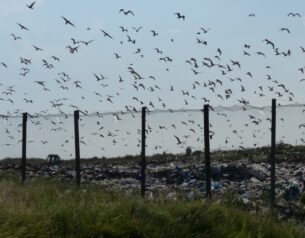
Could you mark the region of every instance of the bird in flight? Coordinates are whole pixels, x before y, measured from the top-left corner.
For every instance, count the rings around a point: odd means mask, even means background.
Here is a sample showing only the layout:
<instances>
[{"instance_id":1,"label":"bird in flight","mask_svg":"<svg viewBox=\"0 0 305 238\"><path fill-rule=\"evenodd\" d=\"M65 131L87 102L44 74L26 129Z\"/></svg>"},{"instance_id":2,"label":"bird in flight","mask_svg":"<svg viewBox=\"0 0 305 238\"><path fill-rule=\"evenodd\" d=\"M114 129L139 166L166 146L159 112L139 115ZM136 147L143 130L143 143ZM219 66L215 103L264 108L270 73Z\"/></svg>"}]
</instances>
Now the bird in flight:
<instances>
[{"instance_id":1,"label":"bird in flight","mask_svg":"<svg viewBox=\"0 0 305 238\"><path fill-rule=\"evenodd\" d=\"M151 30L151 31L153 35L153 37L157 36L158 34L155 30Z\"/></svg>"},{"instance_id":2,"label":"bird in flight","mask_svg":"<svg viewBox=\"0 0 305 238\"><path fill-rule=\"evenodd\" d=\"M36 1L35 1L30 4L28 5L27 3L26 5L28 8L33 10L34 4L35 6Z\"/></svg>"},{"instance_id":3,"label":"bird in flight","mask_svg":"<svg viewBox=\"0 0 305 238\"><path fill-rule=\"evenodd\" d=\"M207 32L211 29L210 28L204 29L206 28L201 27L200 30L202 30L204 34L209 33Z\"/></svg>"},{"instance_id":4,"label":"bird in flight","mask_svg":"<svg viewBox=\"0 0 305 238\"><path fill-rule=\"evenodd\" d=\"M32 45L36 51L42 51L44 50L34 45Z\"/></svg>"},{"instance_id":5,"label":"bird in flight","mask_svg":"<svg viewBox=\"0 0 305 238\"><path fill-rule=\"evenodd\" d=\"M305 123L299 125L299 130L301 127L305 127Z\"/></svg>"},{"instance_id":6,"label":"bird in flight","mask_svg":"<svg viewBox=\"0 0 305 238\"><path fill-rule=\"evenodd\" d=\"M44 87L45 87L45 83L47 82L44 81L33 81L40 85Z\"/></svg>"},{"instance_id":7,"label":"bird in flight","mask_svg":"<svg viewBox=\"0 0 305 238\"><path fill-rule=\"evenodd\" d=\"M301 17L300 13L293 13L291 12L287 14L287 17L292 16L293 17L297 17L295 16L300 17Z\"/></svg>"},{"instance_id":8,"label":"bird in flight","mask_svg":"<svg viewBox=\"0 0 305 238\"><path fill-rule=\"evenodd\" d=\"M280 31L285 31L290 34L290 30L287 28L280 28L279 32Z\"/></svg>"},{"instance_id":9,"label":"bird in flight","mask_svg":"<svg viewBox=\"0 0 305 238\"><path fill-rule=\"evenodd\" d=\"M121 12L126 15L129 15L130 14L134 16L134 13L130 10L125 11L124 9L120 9L119 13L120 12L121 14Z\"/></svg>"},{"instance_id":10,"label":"bird in flight","mask_svg":"<svg viewBox=\"0 0 305 238\"><path fill-rule=\"evenodd\" d=\"M249 17L253 17L257 16L253 13L252 13L247 16Z\"/></svg>"},{"instance_id":11,"label":"bird in flight","mask_svg":"<svg viewBox=\"0 0 305 238\"><path fill-rule=\"evenodd\" d=\"M100 28L101 33L102 31L105 37L110 37L108 38L113 39L113 37L108 33L101 29Z\"/></svg>"},{"instance_id":12,"label":"bird in flight","mask_svg":"<svg viewBox=\"0 0 305 238\"><path fill-rule=\"evenodd\" d=\"M61 60L59 58L55 56L51 56L51 58L59 62Z\"/></svg>"},{"instance_id":13,"label":"bird in flight","mask_svg":"<svg viewBox=\"0 0 305 238\"><path fill-rule=\"evenodd\" d=\"M174 135L175 139L176 138L178 146L180 144L182 144L186 142L182 142L179 137L178 137Z\"/></svg>"},{"instance_id":14,"label":"bird in flight","mask_svg":"<svg viewBox=\"0 0 305 238\"><path fill-rule=\"evenodd\" d=\"M11 34L12 37L13 35L14 40L23 39L21 37L14 35L16 34Z\"/></svg>"},{"instance_id":15,"label":"bird in flight","mask_svg":"<svg viewBox=\"0 0 305 238\"><path fill-rule=\"evenodd\" d=\"M79 46L73 47L69 46L65 47L68 48L70 53L73 54L73 53L78 51Z\"/></svg>"},{"instance_id":16,"label":"bird in flight","mask_svg":"<svg viewBox=\"0 0 305 238\"><path fill-rule=\"evenodd\" d=\"M19 23L17 23L20 27L22 30L25 30L29 31L29 29L28 28L24 26Z\"/></svg>"},{"instance_id":17,"label":"bird in flight","mask_svg":"<svg viewBox=\"0 0 305 238\"><path fill-rule=\"evenodd\" d=\"M89 41L79 41L82 43L86 45L87 47L88 45L89 44L95 40L91 40Z\"/></svg>"},{"instance_id":18,"label":"bird in flight","mask_svg":"<svg viewBox=\"0 0 305 238\"><path fill-rule=\"evenodd\" d=\"M100 72L100 78L97 74L93 73L95 77L97 80L98 81L103 80L108 78L104 77Z\"/></svg>"},{"instance_id":19,"label":"bird in flight","mask_svg":"<svg viewBox=\"0 0 305 238\"><path fill-rule=\"evenodd\" d=\"M62 16L61 16L64 20L65 21L65 25L69 24L70 25L74 27L76 26L71 22L71 21L66 18Z\"/></svg>"},{"instance_id":20,"label":"bird in flight","mask_svg":"<svg viewBox=\"0 0 305 238\"><path fill-rule=\"evenodd\" d=\"M132 29L134 29L137 33L144 27L141 26L137 28L136 27L132 27Z\"/></svg>"},{"instance_id":21,"label":"bird in flight","mask_svg":"<svg viewBox=\"0 0 305 238\"><path fill-rule=\"evenodd\" d=\"M182 15L182 14L178 12L173 14L177 16L177 19L180 19L185 20L185 15Z\"/></svg>"},{"instance_id":22,"label":"bird in flight","mask_svg":"<svg viewBox=\"0 0 305 238\"><path fill-rule=\"evenodd\" d=\"M7 65L5 63L1 62L0 63L3 67L7 68Z\"/></svg>"}]
</instances>

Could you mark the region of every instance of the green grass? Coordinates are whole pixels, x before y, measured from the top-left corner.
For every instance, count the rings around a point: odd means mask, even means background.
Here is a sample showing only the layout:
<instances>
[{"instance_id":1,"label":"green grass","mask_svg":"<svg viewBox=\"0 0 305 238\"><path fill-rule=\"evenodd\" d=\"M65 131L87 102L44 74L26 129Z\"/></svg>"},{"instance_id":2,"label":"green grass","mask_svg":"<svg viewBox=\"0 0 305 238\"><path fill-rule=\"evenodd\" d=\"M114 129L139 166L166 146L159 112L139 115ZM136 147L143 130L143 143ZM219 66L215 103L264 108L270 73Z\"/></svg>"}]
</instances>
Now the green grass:
<instances>
[{"instance_id":1,"label":"green grass","mask_svg":"<svg viewBox=\"0 0 305 238\"><path fill-rule=\"evenodd\" d=\"M266 237L286 238L293 237L305 237L305 231L293 224L275 222L268 218L257 217L241 210L209 201L168 201L160 197L154 200L143 200L134 194L129 196L100 190L96 185L87 185L77 189L73 185L49 179L29 180L22 186L16 177L1 176L0 181L0 237L134 237L211 237L216 238L220 237L245 238L257 237L261 238Z\"/></svg>"}]
</instances>

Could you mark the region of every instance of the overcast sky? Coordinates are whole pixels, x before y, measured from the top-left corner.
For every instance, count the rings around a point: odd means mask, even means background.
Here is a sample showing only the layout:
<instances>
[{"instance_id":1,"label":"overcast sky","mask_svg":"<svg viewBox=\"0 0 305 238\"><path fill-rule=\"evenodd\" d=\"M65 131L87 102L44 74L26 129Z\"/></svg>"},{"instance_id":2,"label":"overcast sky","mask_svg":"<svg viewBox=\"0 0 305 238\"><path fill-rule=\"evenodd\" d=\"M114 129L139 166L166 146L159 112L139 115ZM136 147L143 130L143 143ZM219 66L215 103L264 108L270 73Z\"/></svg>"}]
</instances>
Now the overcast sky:
<instances>
[{"instance_id":1,"label":"overcast sky","mask_svg":"<svg viewBox=\"0 0 305 238\"><path fill-rule=\"evenodd\" d=\"M198 109L194 115L182 112L176 113L160 113L147 118L150 128L148 153L168 151L184 151L186 146L191 146L195 149L202 149L202 113L198 110L208 101L214 108L218 105L228 106L249 104L259 106L271 105L271 98L276 98L279 104L305 103L304 89L305 79L305 0L283 0L261 1L239 0L192 1L178 0L157 1L123 0L104 1L46 0L29 1L13 0L1 0L0 17L0 115L19 115L23 112L46 114L63 114L58 117L41 117L29 119L29 155L45 157L49 152L59 153L66 158L73 157L73 130L72 117L65 118L64 114L70 114L77 109L89 112L133 112L125 115L96 116L81 120L82 156L139 154L140 124L140 115L134 112L146 105L150 111L158 109ZM210 118L215 134L211 148L234 148L265 145L269 143L270 111L241 111L231 114L225 111ZM278 125L281 130L277 135L277 140L293 144L304 142L302 127L304 110L301 105L295 111L283 110L278 119ZM2 156L18 156L20 152L20 118L3 118L0 123ZM177 145L176 135L185 143Z\"/></svg>"},{"instance_id":2,"label":"overcast sky","mask_svg":"<svg viewBox=\"0 0 305 238\"><path fill-rule=\"evenodd\" d=\"M134 106L137 110L143 105L147 105L150 109L201 108L204 103L203 97L209 100L211 105L236 105L243 99L254 105L270 105L270 99L274 97L284 104L297 102L304 103L304 89L305 81L301 81L305 76L299 69L305 67L304 55L300 46L305 47L305 2L301 0L257 1L242 0L192 1L107 1L37 0L32 9L25 5L31 5L32 1L8 0L1 0L2 6L0 10L1 52L0 59L7 67L0 65L1 114L7 114L16 110L32 112L47 110L51 113L64 112L72 112L77 107L83 110L104 112L130 109ZM73 44L71 37L78 41L93 41L86 46L83 42ZM71 21L76 26L66 25L62 16ZM131 67L142 79L138 79L127 68ZM106 79L98 81L94 75L102 74ZM176 11L185 16L185 20L176 18ZM67 46L80 47L72 54ZM126 14L119 9L131 10L134 15ZM21 58L30 60L32 64L21 63ZM299 13L301 17L286 16L290 13ZM211 62L203 58L210 58L216 66L208 67ZM270 40L275 46L267 45L264 39ZM241 68L233 64L231 60L240 62ZM105 37L101 29L108 33L113 38ZM17 22L26 27L29 31L20 28ZM58 74L64 72L69 76L69 80L64 76ZM281 28L287 28L291 32L280 31ZM11 34L23 38L15 40ZM128 42L128 35L136 43ZM44 81L42 86L34 81ZM137 32L132 28L143 27ZM59 57L59 62L50 57ZM128 32L122 32L120 25ZM154 38L152 30L158 33ZM43 49L37 51L33 46ZM244 48L247 43L251 48ZM155 48L163 52L159 54Z\"/></svg>"}]
</instances>

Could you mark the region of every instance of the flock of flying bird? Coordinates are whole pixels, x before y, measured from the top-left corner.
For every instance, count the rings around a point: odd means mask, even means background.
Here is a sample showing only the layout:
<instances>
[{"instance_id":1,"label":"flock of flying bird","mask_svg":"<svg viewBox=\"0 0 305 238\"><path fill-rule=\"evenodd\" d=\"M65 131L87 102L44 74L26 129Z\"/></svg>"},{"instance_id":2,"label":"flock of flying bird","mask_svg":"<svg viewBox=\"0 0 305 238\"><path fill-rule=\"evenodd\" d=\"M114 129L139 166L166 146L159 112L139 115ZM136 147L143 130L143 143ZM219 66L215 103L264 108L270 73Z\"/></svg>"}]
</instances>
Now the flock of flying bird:
<instances>
[{"instance_id":1,"label":"flock of flying bird","mask_svg":"<svg viewBox=\"0 0 305 238\"><path fill-rule=\"evenodd\" d=\"M161 87L158 83L158 77L154 75L144 75L137 70L135 65L131 63L127 68L129 78L127 79L119 75L115 83L121 88L116 92L108 90L112 83L102 72L92 72L90 76L98 85L92 95L96 98L97 105L104 103L114 104L120 96L120 90L133 88L134 94L130 96L133 104L124 106L121 111L112 114L118 122L122 119L122 115L127 114L134 117L141 106L147 106L149 112L158 109L174 112L166 105L166 101L159 96L163 91L167 95L178 91L177 98L182 99L185 107L189 105L191 100L200 100L204 103L209 103L211 98L203 97L197 98L193 92L200 89L206 96L206 90L222 101L229 100L233 97L233 92L241 97L235 100L245 110L250 101L244 96L245 92L249 93L251 89L246 86L248 80L255 80L255 74L249 70L244 74L234 77L232 72L236 73L243 68L243 63L239 60L231 58L229 61L225 60L223 49L217 47L214 55L200 58L192 57L186 58L184 63L192 76L189 80L191 87L177 90L175 84L171 84L167 89ZM110 31L100 28L101 36L110 41L117 41L122 46L128 44L136 49L133 53L141 58L145 57L143 49L136 45L142 34L147 32L154 38L158 38L160 34L156 29L146 30L144 26L136 26L129 28L122 25L117 27L124 36L118 40ZM41 115L50 123L50 132L55 133L65 131L63 122L57 122L47 116L51 109L55 109L63 116L68 116L64 108L80 109L75 103L68 105L69 97L60 97L50 101L49 109L38 112L32 115L31 123L42 130L42 122L38 119ZM178 145L183 147L188 144L188 139L192 136L197 136L196 142L202 143L202 124L193 120L185 120L180 123L187 127L188 134L178 136L180 124L164 125L160 124L152 126L148 123L147 133L167 131L169 127L177 132L171 135ZM268 72L265 80L268 85L258 85L253 92L258 98L263 98L272 93L277 98L282 98L293 103L295 95L286 84L273 79L271 72L272 67L266 64L265 68ZM281 49L273 40L266 38L261 41L269 48L267 53L254 47L246 42L241 47L242 57L251 57L255 56L266 58L271 54L278 57L289 58L295 53L305 54L305 48L301 45L293 53L291 49ZM56 77L53 82L57 86L57 90L62 90L68 93L68 89L85 90L84 81L74 80L70 73L64 72L56 72ZM120 138L118 129L108 130L102 124L103 114L95 113L99 120L96 121L97 130L92 131L91 135L101 138L108 137L112 139L113 146L117 144ZM82 47L93 47L97 43L97 39L85 40L76 39L71 37L69 43L62 48L69 54L76 55ZM240 148L242 148L244 130L249 124L256 125L270 121L270 118L260 118L249 114L249 121L244 122L243 127L232 129L232 133L240 139ZM20 96L15 89L16 85L6 85L0 83L3 89L0 102L7 103L13 107L15 98ZM171 71L171 65L175 60L172 56L165 54L166 49L161 49L157 47L152 47L158 61L163 64L166 72ZM198 31L194 33L194 44L201 47L206 47L211 43L207 40L211 28L199 27ZM20 56L20 77L28 77L31 71L32 58ZM61 61L60 57L52 54L49 59L41 58L42 67L54 70ZM30 32L32 28L18 22L19 34L11 33L12 40L16 42L22 41L26 36L23 32ZM15 137L12 130L19 133L21 129L19 124L17 128L5 128L5 133L10 142L3 144L7 146L14 145ZM33 82L38 86L35 90L50 92L49 81L37 80ZM77 24L65 16L60 16L65 27L77 28ZM6 121L22 112L22 108L12 111L8 110L6 115L1 115ZM136 17L135 11L127 9L120 9L117 13L127 17ZM259 130L253 130L253 137L258 139L252 146L258 146L259 138L269 132ZM203 71L213 71L217 76L214 80L201 78ZM174 12L171 17L183 22L187 21L187 17L179 12ZM24 92L23 102L34 105L34 101L30 96L30 92ZM228 126L232 128L232 122L225 113L217 113L223 117ZM0 70L6 70L11 66L3 60L0 60ZM295 12L289 12L286 17L293 18L300 18L302 14ZM33 44L32 47L35 52L44 52L48 50ZM278 31L284 34L293 34L287 27L281 27ZM301 77L305 75L305 65L296 69ZM31 10L35 10L36 0L24 6ZM114 59L119 60L124 56L117 51L113 53ZM65 144L70 143L71 139L67 137L60 146L65 148ZM161 151L164 146L157 143L154 148ZM229 83L235 85L235 89L224 87ZM169 37L170 44L175 44L175 37ZM224 137L224 143L229 144L230 137ZM47 138L39 141L43 145L48 143ZM255 13L250 13L247 18L257 17ZM86 138L82 138L80 143L87 145ZM132 134L127 128L125 132L128 137ZM211 123L211 138L215 134ZM299 124L299 129L305 128L305 123ZM91 32L93 28L87 27L84 31ZM125 138L121 139L125 141L124 146L129 146ZM86 110L82 110L86 115L91 113ZM81 100L86 100L86 96L81 96ZM141 98L140 93L148 96ZM305 81L305 78L301 78L300 82ZM305 139L299 138L304 143ZM285 118L281 118L282 123ZM135 133L140 134L140 130ZM103 92L98 90L102 88Z\"/></svg>"}]
</instances>

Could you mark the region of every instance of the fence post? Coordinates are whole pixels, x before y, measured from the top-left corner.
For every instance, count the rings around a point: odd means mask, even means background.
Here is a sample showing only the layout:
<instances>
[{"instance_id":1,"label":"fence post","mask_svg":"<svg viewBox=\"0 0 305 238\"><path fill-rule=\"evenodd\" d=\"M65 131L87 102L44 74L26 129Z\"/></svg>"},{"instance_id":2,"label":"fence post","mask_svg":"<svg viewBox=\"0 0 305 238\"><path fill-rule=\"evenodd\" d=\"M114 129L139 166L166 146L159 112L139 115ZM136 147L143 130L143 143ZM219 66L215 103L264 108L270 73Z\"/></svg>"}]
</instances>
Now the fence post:
<instances>
[{"instance_id":1,"label":"fence post","mask_svg":"<svg viewBox=\"0 0 305 238\"><path fill-rule=\"evenodd\" d=\"M75 110L77 111L74 111L74 128L75 136L74 134L75 140L75 162L76 180L76 185L79 186L80 186L80 152L79 135L79 110Z\"/></svg>"},{"instance_id":2,"label":"fence post","mask_svg":"<svg viewBox=\"0 0 305 238\"><path fill-rule=\"evenodd\" d=\"M273 210L275 206L275 160L276 134L276 99L272 99L272 110L271 129L271 171L271 176L270 183L271 181L270 188L270 201L271 209Z\"/></svg>"},{"instance_id":3,"label":"fence post","mask_svg":"<svg viewBox=\"0 0 305 238\"><path fill-rule=\"evenodd\" d=\"M146 124L146 107L142 107L142 130L141 147L141 195L143 199L145 195L145 177L146 159L145 155L146 137L146 130L145 132Z\"/></svg>"},{"instance_id":4,"label":"fence post","mask_svg":"<svg viewBox=\"0 0 305 238\"><path fill-rule=\"evenodd\" d=\"M209 125L209 105L207 104L205 105L204 106L204 135L205 153L205 168L206 192L206 197L210 197L212 196L211 191L211 180L210 161L210 144Z\"/></svg>"},{"instance_id":5,"label":"fence post","mask_svg":"<svg viewBox=\"0 0 305 238\"><path fill-rule=\"evenodd\" d=\"M25 181L26 177L26 151L27 133L27 113L23 113L22 128L22 166L21 164L22 185Z\"/></svg>"}]
</instances>

